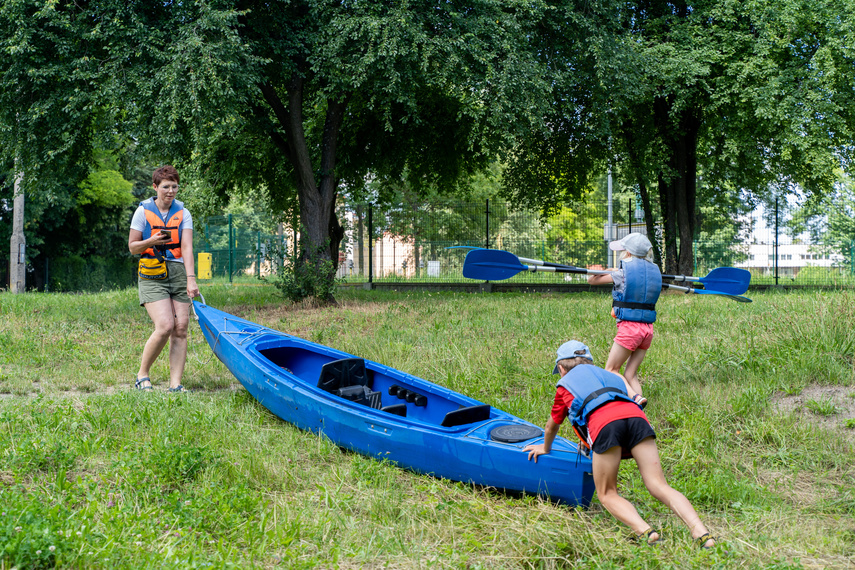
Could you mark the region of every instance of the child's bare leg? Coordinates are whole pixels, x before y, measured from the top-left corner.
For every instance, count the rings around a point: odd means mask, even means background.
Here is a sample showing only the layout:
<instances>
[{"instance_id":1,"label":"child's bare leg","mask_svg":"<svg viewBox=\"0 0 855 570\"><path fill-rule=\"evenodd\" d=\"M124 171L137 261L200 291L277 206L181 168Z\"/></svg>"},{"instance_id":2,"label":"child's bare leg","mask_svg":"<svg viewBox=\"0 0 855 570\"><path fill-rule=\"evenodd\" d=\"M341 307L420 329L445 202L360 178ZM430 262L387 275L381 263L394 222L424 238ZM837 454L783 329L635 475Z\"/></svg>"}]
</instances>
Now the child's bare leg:
<instances>
[{"instance_id":1,"label":"child's bare leg","mask_svg":"<svg viewBox=\"0 0 855 570\"><path fill-rule=\"evenodd\" d=\"M629 364L628 359L631 363L634 353L616 342L614 342L611 348L605 367L607 371L619 374L623 364L627 361L627 370L629 370ZM635 384L632 383L627 375L624 375L628 394L630 398L634 398L636 394L641 394L641 388L636 376Z\"/></svg>"},{"instance_id":2,"label":"child's bare leg","mask_svg":"<svg viewBox=\"0 0 855 570\"><path fill-rule=\"evenodd\" d=\"M680 517L690 530L693 538L697 539L709 531L703 523L694 508L685 496L667 483L662 469L656 444L654 439L651 437L644 440L632 448L631 452L638 465L643 481L652 496L670 508L676 515ZM715 540L711 538L704 543L705 547L715 545Z\"/></svg>"},{"instance_id":3,"label":"child's bare leg","mask_svg":"<svg viewBox=\"0 0 855 570\"><path fill-rule=\"evenodd\" d=\"M638 349L631 353L625 367L624 375L627 381L638 394L643 393L638 375L638 369L646 354L647 350L643 349Z\"/></svg>"},{"instance_id":4,"label":"child's bare leg","mask_svg":"<svg viewBox=\"0 0 855 570\"><path fill-rule=\"evenodd\" d=\"M593 476L598 498L608 512L621 522L630 527L636 534L640 535L647 531L650 527L631 503L619 495L617 491L617 479L621 455L621 447L614 447L601 454L593 452L592 465ZM659 538L658 534L650 538L654 540Z\"/></svg>"}]
</instances>

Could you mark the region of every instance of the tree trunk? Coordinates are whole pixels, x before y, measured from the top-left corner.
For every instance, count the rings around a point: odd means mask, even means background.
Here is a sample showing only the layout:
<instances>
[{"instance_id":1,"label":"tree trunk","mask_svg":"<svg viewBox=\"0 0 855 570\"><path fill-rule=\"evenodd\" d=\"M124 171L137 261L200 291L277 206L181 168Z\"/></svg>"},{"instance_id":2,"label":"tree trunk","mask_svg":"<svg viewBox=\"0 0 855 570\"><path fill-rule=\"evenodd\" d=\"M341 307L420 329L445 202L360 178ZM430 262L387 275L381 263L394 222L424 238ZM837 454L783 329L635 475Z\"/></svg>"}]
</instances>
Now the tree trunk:
<instances>
[{"instance_id":1,"label":"tree trunk","mask_svg":"<svg viewBox=\"0 0 855 570\"><path fill-rule=\"evenodd\" d=\"M656 231L655 222L653 215L649 191L632 137L635 128L630 124L625 124L623 127L623 137L626 143L626 147L630 168L635 178L638 185L642 203L642 207L645 214L645 224L648 237L653 247L654 253L654 262L657 266L662 267L662 251Z\"/></svg>"},{"instance_id":2,"label":"tree trunk","mask_svg":"<svg viewBox=\"0 0 855 570\"><path fill-rule=\"evenodd\" d=\"M320 150L320 164L317 172L313 168L310 150L305 138L302 113L304 81L300 74L295 72L287 86L288 106L284 105L272 85L266 84L260 86L262 94L274 113L286 136L284 140L275 133L271 133L272 141L285 155L292 165L298 197L300 213L301 249L298 263L306 263L310 260L330 260L331 267L326 278L333 280L338 261L338 254L344 231L335 213L335 206L337 195L337 179L335 172L337 141L349 97L327 101L327 109Z\"/></svg>"},{"instance_id":3,"label":"tree trunk","mask_svg":"<svg viewBox=\"0 0 855 570\"><path fill-rule=\"evenodd\" d=\"M663 220L665 251L665 272L688 275L693 272L693 243L695 228L697 158L697 139L700 126L700 120L693 110L681 110L676 117L672 116L672 101L664 96L654 100L654 120L658 131L668 151L668 159L665 166L658 174L659 194Z\"/></svg>"}]
</instances>

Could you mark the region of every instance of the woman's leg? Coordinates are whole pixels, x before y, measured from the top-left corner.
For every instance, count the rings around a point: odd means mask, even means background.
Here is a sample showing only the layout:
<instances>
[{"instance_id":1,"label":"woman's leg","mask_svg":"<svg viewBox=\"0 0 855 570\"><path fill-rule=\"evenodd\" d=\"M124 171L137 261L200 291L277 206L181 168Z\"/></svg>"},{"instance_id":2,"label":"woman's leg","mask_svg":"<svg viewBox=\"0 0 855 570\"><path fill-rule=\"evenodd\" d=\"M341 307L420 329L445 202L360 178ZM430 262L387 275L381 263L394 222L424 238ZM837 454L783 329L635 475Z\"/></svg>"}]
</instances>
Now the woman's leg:
<instances>
[{"instance_id":1,"label":"woman's leg","mask_svg":"<svg viewBox=\"0 0 855 570\"><path fill-rule=\"evenodd\" d=\"M170 373L170 387L175 388L181 384L184 369L186 361L187 349L187 335L189 323L189 318L190 304L171 301L174 312L174 320L175 324L170 337L170 349L169 353Z\"/></svg>"},{"instance_id":2,"label":"woman's leg","mask_svg":"<svg viewBox=\"0 0 855 570\"><path fill-rule=\"evenodd\" d=\"M150 369L154 362L160 354L172 334L175 324L175 319L170 298L157 301L145 303L145 307L156 328L148 339L144 347L139 370L136 378L142 378L150 376ZM143 383L143 388L147 384L151 383Z\"/></svg>"},{"instance_id":3,"label":"woman's leg","mask_svg":"<svg viewBox=\"0 0 855 570\"><path fill-rule=\"evenodd\" d=\"M628 526L637 534L641 534L647 531L650 527L640 516L634 506L628 501L620 496L617 491L617 478L621 457L621 448L617 446L609 449L603 453L593 453L592 461L594 482L599 500L608 511L617 519ZM659 535L651 535L650 540L657 540Z\"/></svg>"},{"instance_id":4,"label":"woman's leg","mask_svg":"<svg viewBox=\"0 0 855 570\"><path fill-rule=\"evenodd\" d=\"M652 496L670 508L676 515L680 517L690 530L693 538L697 538L708 532L694 508L685 496L667 483L662 469L656 444L652 437L648 437L632 448L631 452L638 465L643 481ZM709 539L704 545L709 546L715 545L713 539Z\"/></svg>"}]
</instances>

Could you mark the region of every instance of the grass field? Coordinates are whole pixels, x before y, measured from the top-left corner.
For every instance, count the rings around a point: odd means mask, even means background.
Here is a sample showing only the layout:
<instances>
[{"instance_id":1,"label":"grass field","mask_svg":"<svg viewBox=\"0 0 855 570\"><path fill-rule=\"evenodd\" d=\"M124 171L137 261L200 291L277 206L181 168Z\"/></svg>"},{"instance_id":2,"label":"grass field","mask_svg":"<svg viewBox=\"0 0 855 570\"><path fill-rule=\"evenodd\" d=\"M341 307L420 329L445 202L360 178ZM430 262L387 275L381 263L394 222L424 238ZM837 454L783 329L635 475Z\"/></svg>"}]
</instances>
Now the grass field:
<instances>
[{"instance_id":1,"label":"grass field","mask_svg":"<svg viewBox=\"0 0 855 570\"><path fill-rule=\"evenodd\" d=\"M629 533L595 502L589 510L575 509L414 474L337 448L321 436L302 432L277 419L254 401L211 353L194 324L184 384L192 393L169 395L164 357L153 368L154 394L129 389L151 326L133 290L88 295L0 294L0 569L53 567L96 568L711 568L853 568L855 559L855 292L751 293L753 304L738 304L724 298L666 295L660 300L656 339L641 371L664 468L671 484L686 494L724 546L713 552L697 551L679 520L644 491L634 462L624 462L620 475L621 490L667 538L661 547L637 547L627 540ZM599 294L445 294L341 290L338 307L285 306L272 286L204 286L207 303L244 318L410 372L542 425L547 418L556 378L550 375L555 347L571 337L586 341L602 364L615 331L607 296Z\"/></svg>"}]
</instances>

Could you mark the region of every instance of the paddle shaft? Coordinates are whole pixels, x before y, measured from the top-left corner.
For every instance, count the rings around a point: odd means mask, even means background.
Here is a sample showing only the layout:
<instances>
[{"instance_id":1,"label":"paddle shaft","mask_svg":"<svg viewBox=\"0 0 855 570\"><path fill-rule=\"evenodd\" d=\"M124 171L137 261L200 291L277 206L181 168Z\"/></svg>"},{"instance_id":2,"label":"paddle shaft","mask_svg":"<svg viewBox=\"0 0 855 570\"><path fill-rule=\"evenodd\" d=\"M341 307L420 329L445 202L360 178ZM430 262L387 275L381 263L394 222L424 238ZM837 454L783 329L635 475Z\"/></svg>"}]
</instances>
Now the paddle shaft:
<instances>
[{"instance_id":1,"label":"paddle shaft","mask_svg":"<svg viewBox=\"0 0 855 570\"><path fill-rule=\"evenodd\" d=\"M538 266L551 267L574 267L568 265L545 262L541 260L531 259L520 257L518 257L521 263L530 264ZM691 276L679 275L662 274L662 279L669 279L675 281L682 281L680 282L691 281L701 282L705 279ZM607 273L605 272L597 273L594 271L590 271L591 273L596 274Z\"/></svg>"},{"instance_id":2,"label":"paddle shaft","mask_svg":"<svg viewBox=\"0 0 855 570\"><path fill-rule=\"evenodd\" d=\"M599 275L610 274L610 271L600 270L593 270L556 264L545 265L509 265L502 268L510 272L516 271L543 272ZM663 283L664 287L689 294L707 294L725 296L733 299L739 302L751 302L751 299L738 295L722 292L703 289L696 289L688 287L683 287L667 283ZM504 265L502 264L491 264L487 263L482 265L497 267ZM476 262L473 266L481 265ZM521 262L525 258L519 258Z\"/></svg>"}]
</instances>

